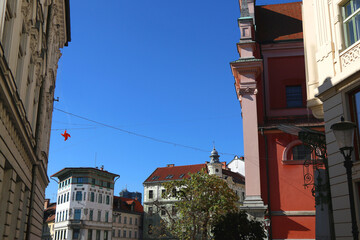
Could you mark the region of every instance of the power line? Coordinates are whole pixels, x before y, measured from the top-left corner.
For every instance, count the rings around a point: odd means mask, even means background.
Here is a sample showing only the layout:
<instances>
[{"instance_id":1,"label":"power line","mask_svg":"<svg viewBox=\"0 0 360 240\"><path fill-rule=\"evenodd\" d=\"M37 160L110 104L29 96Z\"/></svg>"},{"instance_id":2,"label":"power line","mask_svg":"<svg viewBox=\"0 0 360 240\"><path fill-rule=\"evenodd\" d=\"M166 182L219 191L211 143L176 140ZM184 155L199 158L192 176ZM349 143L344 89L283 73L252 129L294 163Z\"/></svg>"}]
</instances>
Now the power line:
<instances>
[{"instance_id":1,"label":"power line","mask_svg":"<svg viewBox=\"0 0 360 240\"><path fill-rule=\"evenodd\" d=\"M171 145L190 149L205 152L209 152L209 150L202 149L197 147L186 145L177 143L148 136L134 132L130 131L117 127L107 124L100 122L81 116L59 109L54 107L55 110L59 111L72 116L100 125L117 130L125 133L139 137L145 138L150 140L162 143ZM228 155L235 156L236 154L222 152L218 152L223 155Z\"/></svg>"}]
</instances>

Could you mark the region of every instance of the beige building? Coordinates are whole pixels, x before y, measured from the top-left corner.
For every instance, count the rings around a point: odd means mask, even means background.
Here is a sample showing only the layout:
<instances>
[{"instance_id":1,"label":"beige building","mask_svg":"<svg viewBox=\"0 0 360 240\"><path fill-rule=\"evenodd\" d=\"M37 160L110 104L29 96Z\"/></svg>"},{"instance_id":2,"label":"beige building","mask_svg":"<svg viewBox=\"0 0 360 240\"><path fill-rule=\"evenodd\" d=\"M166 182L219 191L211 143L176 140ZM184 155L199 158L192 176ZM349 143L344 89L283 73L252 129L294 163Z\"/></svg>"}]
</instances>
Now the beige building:
<instances>
[{"instance_id":1,"label":"beige building","mask_svg":"<svg viewBox=\"0 0 360 240\"><path fill-rule=\"evenodd\" d=\"M360 89L360 2L356 0L332 0L328 1L316 0L303 0L303 21L307 86L307 106L311 109L314 116L325 121L325 130L328 159L330 184L332 199L333 224L336 239L352 239L352 223L350 215L349 191L346 172L344 165L344 158L340 153L335 138L331 129L331 125L339 121L342 115L348 121L356 123L358 127L356 131L355 142L355 147L352 157L354 164L352 168L353 187L357 221L359 223L360 204L359 199L360 176L359 145Z\"/></svg>"},{"instance_id":2,"label":"beige building","mask_svg":"<svg viewBox=\"0 0 360 240\"><path fill-rule=\"evenodd\" d=\"M113 209L113 214L112 237L113 240L123 240L138 239L142 239L143 206L141 204L138 200L122 197L114 196Z\"/></svg>"},{"instance_id":3,"label":"beige building","mask_svg":"<svg viewBox=\"0 0 360 240\"><path fill-rule=\"evenodd\" d=\"M32 240L41 239L44 207L45 189L49 181L47 173L49 142L53 105L55 83L57 72L57 64L61 55L60 48L65 47L70 39L69 0L0 0L0 7L0 239L25 239Z\"/></svg>"},{"instance_id":4,"label":"beige building","mask_svg":"<svg viewBox=\"0 0 360 240\"><path fill-rule=\"evenodd\" d=\"M56 207L56 203L50 203L50 199L45 199L44 210L43 224L42 237L41 239L44 240L53 240L54 238L54 227L55 219Z\"/></svg>"}]
</instances>

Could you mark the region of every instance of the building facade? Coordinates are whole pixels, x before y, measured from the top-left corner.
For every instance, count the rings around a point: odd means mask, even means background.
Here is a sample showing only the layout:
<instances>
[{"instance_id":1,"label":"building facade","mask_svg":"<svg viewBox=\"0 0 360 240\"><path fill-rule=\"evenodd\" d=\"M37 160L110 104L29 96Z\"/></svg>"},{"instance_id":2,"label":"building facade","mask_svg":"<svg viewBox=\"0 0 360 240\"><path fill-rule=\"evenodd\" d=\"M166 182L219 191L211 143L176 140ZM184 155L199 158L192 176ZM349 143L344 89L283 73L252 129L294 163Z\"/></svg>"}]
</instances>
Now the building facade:
<instances>
[{"instance_id":1,"label":"building facade","mask_svg":"<svg viewBox=\"0 0 360 240\"><path fill-rule=\"evenodd\" d=\"M57 204L54 229L55 233L55 240L69 239L94 240L112 240L112 223L113 211L114 183L120 176L109 172L103 169L91 168L65 168L51 176L52 178L56 177L59 181L59 186L57 196Z\"/></svg>"},{"instance_id":2,"label":"building facade","mask_svg":"<svg viewBox=\"0 0 360 240\"><path fill-rule=\"evenodd\" d=\"M342 116L348 121L354 122L357 126L352 157L353 162L352 173L355 208L355 213L358 226L360 218L359 211L360 207L359 196L360 179L359 142L360 84L360 1L350 0L315 1L303 0L303 20L306 69L307 97L307 106L311 109L314 116L319 119L323 119L325 123L326 147L327 147L329 179L332 199L334 238L339 239L353 239L349 191L346 170L343 164L345 159L340 152L333 133L330 128L335 123L340 121Z\"/></svg>"},{"instance_id":3,"label":"building facade","mask_svg":"<svg viewBox=\"0 0 360 240\"><path fill-rule=\"evenodd\" d=\"M112 240L119 240L142 239L143 214L143 207L139 201L130 198L120 197L115 196L113 204L113 213Z\"/></svg>"},{"instance_id":4,"label":"building facade","mask_svg":"<svg viewBox=\"0 0 360 240\"><path fill-rule=\"evenodd\" d=\"M0 6L0 157L0 239L41 239L45 193L45 189L49 181L47 175L49 143L53 105L55 83L57 72L57 64L61 55L60 51L70 40L70 29L69 0L1 0Z\"/></svg>"},{"instance_id":5,"label":"building facade","mask_svg":"<svg viewBox=\"0 0 360 240\"><path fill-rule=\"evenodd\" d=\"M241 0L240 4L241 16L238 20L241 38L237 46L240 58L230 63L235 82L236 95L241 105L243 122L244 154L246 181L246 194L243 209L258 219L266 220L269 239L315 239L315 200L312 194L312 185L304 189L304 161L311 161L314 157L311 149L302 143L295 132L288 129L304 129L323 130L323 123L312 116L306 105L306 87L302 23L301 2L260 6L255 6L254 0Z\"/></svg>"},{"instance_id":6,"label":"building facade","mask_svg":"<svg viewBox=\"0 0 360 240\"><path fill-rule=\"evenodd\" d=\"M44 210L43 222L42 237L41 239L44 240L53 240L54 238L54 227L56 211L56 203L50 203L50 201L49 199L45 199Z\"/></svg>"},{"instance_id":7,"label":"building facade","mask_svg":"<svg viewBox=\"0 0 360 240\"><path fill-rule=\"evenodd\" d=\"M162 234L160 229L161 225L161 219L167 218L167 214L171 214L172 216L176 216L176 210L174 204L177 200L171 197L163 199L162 194L165 190L162 184L167 181L178 180L189 178L189 173L196 173L205 169L208 174L216 175L223 179L227 182L228 186L236 192L240 199L240 204L242 204L245 194L245 177L238 173L233 172L226 168L226 162L220 162L218 152L214 149L211 154L211 161L203 164L176 166L173 164L169 164L165 167L158 168L147 178L143 184L144 186L144 214L143 233L144 239L154 239L158 238L158 234Z\"/></svg>"},{"instance_id":8,"label":"building facade","mask_svg":"<svg viewBox=\"0 0 360 240\"><path fill-rule=\"evenodd\" d=\"M119 194L120 197L129 198L136 200L138 200L140 203L141 205L142 201L142 194L139 192L130 192L126 189L123 189Z\"/></svg>"}]
</instances>

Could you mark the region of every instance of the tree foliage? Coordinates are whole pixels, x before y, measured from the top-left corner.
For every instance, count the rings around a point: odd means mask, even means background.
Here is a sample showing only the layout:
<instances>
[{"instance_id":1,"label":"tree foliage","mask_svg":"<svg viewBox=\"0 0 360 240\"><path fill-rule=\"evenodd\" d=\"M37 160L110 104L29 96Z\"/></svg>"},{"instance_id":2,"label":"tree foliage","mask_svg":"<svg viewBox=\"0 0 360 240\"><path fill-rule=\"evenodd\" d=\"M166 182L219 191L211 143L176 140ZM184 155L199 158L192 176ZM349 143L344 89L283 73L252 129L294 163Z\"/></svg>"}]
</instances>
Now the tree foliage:
<instances>
[{"instance_id":1,"label":"tree foliage","mask_svg":"<svg viewBox=\"0 0 360 240\"><path fill-rule=\"evenodd\" d=\"M214 224L219 217L231 212L237 211L237 203L239 199L235 192L229 188L226 182L222 179L214 175L210 175L204 171L192 174L190 173L190 178L186 179L171 181L164 183L165 191L162 198L176 199L175 206L177 211L176 218L172 217L168 214L167 230L174 236L179 239L190 240L201 238L202 239L209 239L212 228Z\"/></svg>"},{"instance_id":2,"label":"tree foliage","mask_svg":"<svg viewBox=\"0 0 360 240\"><path fill-rule=\"evenodd\" d=\"M249 220L247 214L243 211L238 212L232 212L218 218L213 229L215 240L261 240L266 237L263 225L261 222L253 220Z\"/></svg>"}]
</instances>

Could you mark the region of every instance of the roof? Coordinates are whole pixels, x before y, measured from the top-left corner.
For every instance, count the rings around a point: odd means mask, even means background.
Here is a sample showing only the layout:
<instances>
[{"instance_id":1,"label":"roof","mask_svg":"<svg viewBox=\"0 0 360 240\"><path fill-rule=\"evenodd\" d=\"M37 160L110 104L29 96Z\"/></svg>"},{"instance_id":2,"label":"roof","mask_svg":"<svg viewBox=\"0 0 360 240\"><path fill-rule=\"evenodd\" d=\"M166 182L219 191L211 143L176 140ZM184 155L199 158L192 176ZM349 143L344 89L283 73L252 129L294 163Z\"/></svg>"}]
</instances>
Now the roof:
<instances>
[{"instance_id":1,"label":"roof","mask_svg":"<svg viewBox=\"0 0 360 240\"><path fill-rule=\"evenodd\" d=\"M97 168L85 167L75 167L71 168L64 168L61 170L50 176L52 177L56 177L60 178L64 175L71 172L90 172L96 172L102 175L103 174L109 175L113 177L118 177L119 175L103 170Z\"/></svg>"},{"instance_id":2,"label":"roof","mask_svg":"<svg viewBox=\"0 0 360 240\"><path fill-rule=\"evenodd\" d=\"M121 197L115 196L114 195L113 208L116 211L123 211L130 212L143 213L143 207L139 201L135 199ZM132 204L133 206L133 211L132 208Z\"/></svg>"},{"instance_id":3,"label":"roof","mask_svg":"<svg viewBox=\"0 0 360 240\"><path fill-rule=\"evenodd\" d=\"M232 178L235 183L244 184L245 184L245 177L241 174L236 172L232 172L232 171L226 169L222 169L222 173L227 176L232 177Z\"/></svg>"},{"instance_id":4,"label":"roof","mask_svg":"<svg viewBox=\"0 0 360 240\"><path fill-rule=\"evenodd\" d=\"M200 171L205 168L207 170L205 162L204 164L189 165L179 166L173 166L157 168L145 181L144 183L149 183L154 182L165 181L178 180L182 179L189 178L188 172L189 173L196 173Z\"/></svg>"},{"instance_id":5,"label":"roof","mask_svg":"<svg viewBox=\"0 0 360 240\"><path fill-rule=\"evenodd\" d=\"M256 6L255 11L256 33L256 41L262 43L267 43L280 41L299 40L303 40L302 21L302 17L301 6L302 2L295 2L291 3L269 5Z\"/></svg>"},{"instance_id":6,"label":"roof","mask_svg":"<svg viewBox=\"0 0 360 240\"><path fill-rule=\"evenodd\" d=\"M44 210L43 221L47 223L52 222L56 221L55 220L56 204L57 203L50 203L48 207L45 209Z\"/></svg>"}]
</instances>

